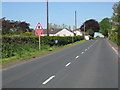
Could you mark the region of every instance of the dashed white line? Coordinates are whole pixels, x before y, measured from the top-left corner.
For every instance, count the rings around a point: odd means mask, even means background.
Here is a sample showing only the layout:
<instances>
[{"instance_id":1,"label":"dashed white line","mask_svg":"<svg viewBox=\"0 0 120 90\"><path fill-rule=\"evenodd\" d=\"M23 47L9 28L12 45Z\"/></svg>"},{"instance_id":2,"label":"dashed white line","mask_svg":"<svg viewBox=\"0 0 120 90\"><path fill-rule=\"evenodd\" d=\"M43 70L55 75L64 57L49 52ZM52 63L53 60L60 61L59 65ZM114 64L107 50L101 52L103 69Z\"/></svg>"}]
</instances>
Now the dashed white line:
<instances>
[{"instance_id":1,"label":"dashed white line","mask_svg":"<svg viewBox=\"0 0 120 90\"><path fill-rule=\"evenodd\" d=\"M46 84L56 76L51 76L51 77L42 83L42 84Z\"/></svg>"},{"instance_id":2,"label":"dashed white line","mask_svg":"<svg viewBox=\"0 0 120 90\"><path fill-rule=\"evenodd\" d=\"M87 49L84 50L87 51Z\"/></svg>"},{"instance_id":3,"label":"dashed white line","mask_svg":"<svg viewBox=\"0 0 120 90\"><path fill-rule=\"evenodd\" d=\"M71 63L70 61L67 65L66 63L66 67L70 65Z\"/></svg>"},{"instance_id":4,"label":"dashed white line","mask_svg":"<svg viewBox=\"0 0 120 90\"><path fill-rule=\"evenodd\" d=\"M85 52L80 53L83 54Z\"/></svg>"},{"instance_id":5,"label":"dashed white line","mask_svg":"<svg viewBox=\"0 0 120 90\"><path fill-rule=\"evenodd\" d=\"M76 56L76 59L80 57L78 56Z\"/></svg>"}]
</instances>

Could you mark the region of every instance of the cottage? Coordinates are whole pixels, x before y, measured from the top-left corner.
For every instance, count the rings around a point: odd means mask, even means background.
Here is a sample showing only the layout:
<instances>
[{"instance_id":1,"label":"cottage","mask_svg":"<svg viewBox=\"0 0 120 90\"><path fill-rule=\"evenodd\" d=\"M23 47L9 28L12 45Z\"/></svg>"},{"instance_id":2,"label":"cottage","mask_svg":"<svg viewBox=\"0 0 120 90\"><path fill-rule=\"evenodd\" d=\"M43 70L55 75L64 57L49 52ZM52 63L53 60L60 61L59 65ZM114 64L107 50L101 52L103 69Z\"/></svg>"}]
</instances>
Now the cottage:
<instances>
[{"instance_id":1,"label":"cottage","mask_svg":"<svg viewBox=\"0 0 120 90\"><path fill-rule=\"evenodd\" d=\"M64 28L66 29L50 29L49 32L49 36L74 36L74 34L71 30ZM44 29L43 31L43 35L41 36L47 36L47 29Z\"/></svg>"},{"instance_id":2,"label":"cottage","mask_svg":"<svg viewBox=\"0 0 120 90\"><path fill-rule=\"evenodd\" d=\"M73 31L76 37L77 36L83 36L83 32L79 29Z\"/></svg>"}]
</instances>

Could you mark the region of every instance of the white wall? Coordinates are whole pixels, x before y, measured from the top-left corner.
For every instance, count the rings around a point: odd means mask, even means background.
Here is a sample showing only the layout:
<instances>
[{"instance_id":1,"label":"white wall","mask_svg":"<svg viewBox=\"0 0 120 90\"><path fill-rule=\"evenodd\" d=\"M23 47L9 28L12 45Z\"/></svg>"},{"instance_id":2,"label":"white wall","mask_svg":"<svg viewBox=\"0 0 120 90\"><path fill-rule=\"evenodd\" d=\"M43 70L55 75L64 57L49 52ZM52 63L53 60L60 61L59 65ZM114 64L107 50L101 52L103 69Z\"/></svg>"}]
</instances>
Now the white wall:
<instances>
[{"instance_id":1,"label":"white wall","mask_svg":"<svg viewBox=\"0 0 120 90\"><path fill-rule=\"evenodd\" d=\"M43 34L40 36L47 36L47 34ZM53 34L49 34L49 36L56 36Z\"/></svg>"},{"instance_id":2,"label":"white wall","mask_svg":"<svg viewBox=\"0 0 120 90\"><path fill-rule=\"evenodd\" d=\"M89 36L87 34L85 37L86 40L89 40Z\"/></svg>"},{"instance_id":3,"label":"white wall","mask_svg":"<svg viewBox=\"0 0 120 90\"><path fill-rule=\"evenodd\" d=\"M71 32L66 29L64 29L59 32L54 35L56 36L74 36L74 33Z\"/></svg>"},{"instance_id":4,"label":"white wall","mask_svg":"<svg viewBox=\"0 0 120 90\"><path fill-rule=\"evenodd\" d=\"M74 32L76 35L77 36L82 36L82 32L78 31L74 31Z\"/></svg>"}]
</instances>

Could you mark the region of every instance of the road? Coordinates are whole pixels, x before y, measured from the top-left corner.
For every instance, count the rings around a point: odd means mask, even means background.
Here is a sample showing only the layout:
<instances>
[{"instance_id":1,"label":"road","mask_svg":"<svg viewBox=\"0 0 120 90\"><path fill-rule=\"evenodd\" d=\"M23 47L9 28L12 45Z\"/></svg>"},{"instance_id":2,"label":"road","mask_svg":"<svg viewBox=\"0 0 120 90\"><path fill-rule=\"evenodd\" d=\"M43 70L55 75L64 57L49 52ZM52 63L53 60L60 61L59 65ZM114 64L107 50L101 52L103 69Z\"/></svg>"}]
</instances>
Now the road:
<instances>
[{"instance_id":1,"label":"road","mask_svg":"<svg viewBox=\"0 0 120 90\"><path fill-rule=\"evenodd\" d=\"M118 88L118 59L117 55L110 46L107 41L102 39L97 39L99 40L92 40L67 48L64 49L52 54L44 56L28 62L24 63L21 64L5 70L3 70L3 88Z\"/></svg>"}]
</instances>

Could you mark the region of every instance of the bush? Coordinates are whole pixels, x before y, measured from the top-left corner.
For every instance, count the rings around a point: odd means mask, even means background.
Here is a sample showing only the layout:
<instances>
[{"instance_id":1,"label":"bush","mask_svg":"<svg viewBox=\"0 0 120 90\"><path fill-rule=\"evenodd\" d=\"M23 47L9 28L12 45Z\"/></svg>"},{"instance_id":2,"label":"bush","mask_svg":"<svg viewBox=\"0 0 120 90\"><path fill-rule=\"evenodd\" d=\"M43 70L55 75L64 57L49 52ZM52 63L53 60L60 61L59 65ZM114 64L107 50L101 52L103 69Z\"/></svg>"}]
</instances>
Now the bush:
<instances>
[{"instance_id":1,"label":"bush","mask_svg":"<svg viewBox=\"0 0 120 90\"><path fill-rule=\"evenodd\" d=\"M26 53L33 52L37 50L38 50L39 38L38 36L26 36L28 37L22 36L10 36L12 37L8 36L3 36L2 39L2 43L3 41L2 46L2 58L7 58L18 55L19 56L21 57L21 55ZM56 45L59 46L66 45L70 43L72 43L72 37L68 36L70 37L51 36L41 36L41 49L48 49L53 46L57 46ZM73 36L74 42L79 41L85 39L81 36L75 36L74 38ZM58 40L58 42L59 43L55 44L55 40Z\"/></svg>"}]
</instances>

